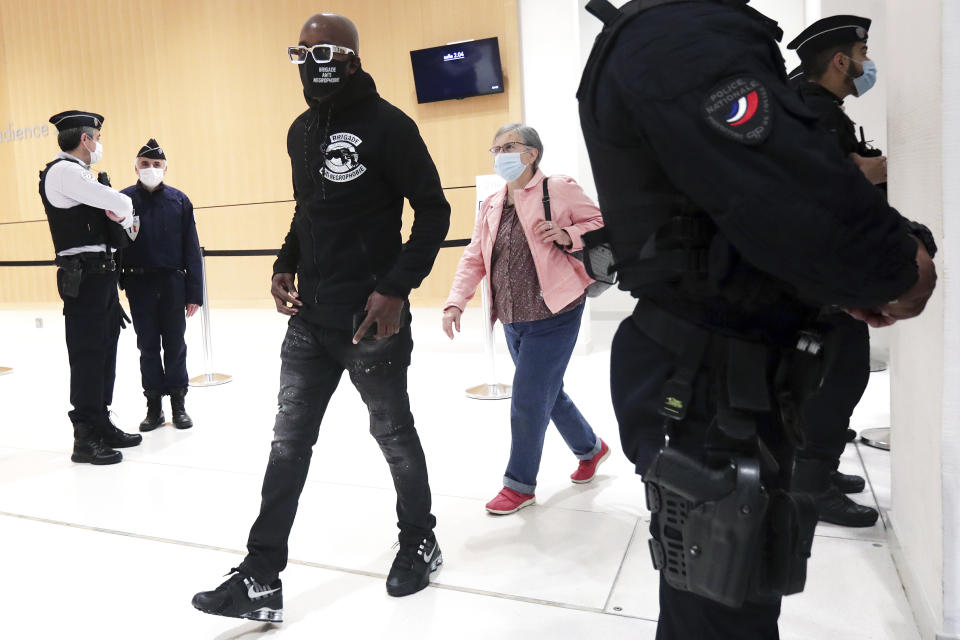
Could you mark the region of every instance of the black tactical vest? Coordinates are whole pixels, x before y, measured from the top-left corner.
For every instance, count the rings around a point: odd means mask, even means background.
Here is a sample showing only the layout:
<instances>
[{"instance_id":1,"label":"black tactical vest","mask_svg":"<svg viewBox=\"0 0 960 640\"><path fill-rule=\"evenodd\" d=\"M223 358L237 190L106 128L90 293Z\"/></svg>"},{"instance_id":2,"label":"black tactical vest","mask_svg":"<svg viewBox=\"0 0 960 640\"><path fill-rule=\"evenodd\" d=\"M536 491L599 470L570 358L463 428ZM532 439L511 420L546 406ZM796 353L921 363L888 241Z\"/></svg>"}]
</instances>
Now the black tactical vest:
<instances>
[{"instance_id":1,"label":"black tactical vest","mask_svg":"<svg viewBox=\"0 0 960 640\"><path fill-rule=\"evenodd\" d=\"M108 227L109 221L103 209L98 209L82 203L70 208L59 208L52 205L46 196L45 187L46 176L50 168L61 161L78 162L64 158L58 158L47 164L44 170L40 172L39 192L44 207L51 232L55 250L58 253L64 250L87 245L111 244Z\"/></svg>"},{"instance_id":2,"label":"black tactical vest","mask_svg":"<svg viewBox=\"0 0 960 640\"><path fill-rule=\"evenodd\" d=\"M592 0L587 9L604 21L604 28L597 38L585 68L577 94L580 105L580 119L598 191L608 240L614 251L621 289L629 290L634 296L649 299L692 320L714 326L752 324L757 311L766 316L771 309L794 307L795 295L789 288L746 263L737 251L718 231L709 216L668 180L642 140L625 143L621 137L606 131L596 117L597 82L607 58L623 27L649 9L685 0L633 0L618 10L603 0ZM697 0L730 5L754 14L743 0Z\"/></svg>"}]
</instances>

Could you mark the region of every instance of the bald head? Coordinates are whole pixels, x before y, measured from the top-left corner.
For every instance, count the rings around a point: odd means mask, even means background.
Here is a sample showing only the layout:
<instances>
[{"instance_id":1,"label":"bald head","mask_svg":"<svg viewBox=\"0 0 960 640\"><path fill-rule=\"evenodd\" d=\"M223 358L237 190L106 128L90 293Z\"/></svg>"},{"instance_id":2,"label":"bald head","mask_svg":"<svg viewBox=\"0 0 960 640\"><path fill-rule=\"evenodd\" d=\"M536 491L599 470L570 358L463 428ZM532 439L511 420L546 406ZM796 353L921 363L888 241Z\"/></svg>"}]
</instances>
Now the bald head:
<instances>
[{"instance_id":1,"label":"bald head","mask_svg":"<svg viewBox=\"0 0 960 640\"><path fill-rule=\"evenodd\" d=\"M303 25L300 36L300 45L311 46L317 44L330 44L350 48L359 55L359 37L357 29L353 22L347 18L338 14L322 13L311 16Z\"/></svg>"}]
</instances>

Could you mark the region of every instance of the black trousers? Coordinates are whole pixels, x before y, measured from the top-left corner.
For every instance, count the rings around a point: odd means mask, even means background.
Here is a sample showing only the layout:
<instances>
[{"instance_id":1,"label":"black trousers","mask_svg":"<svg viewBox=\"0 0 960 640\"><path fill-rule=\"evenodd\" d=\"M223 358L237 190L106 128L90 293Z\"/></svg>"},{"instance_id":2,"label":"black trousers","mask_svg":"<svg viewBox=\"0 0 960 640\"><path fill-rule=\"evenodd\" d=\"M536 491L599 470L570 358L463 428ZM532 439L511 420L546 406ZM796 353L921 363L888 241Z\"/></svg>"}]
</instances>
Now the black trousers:
<instances>
[{"instance_id":1,"label":"black trousers","mask_svg":"<svg viewBox=\"0 0 960 640\"><path fill-rule=\"evenodd\" d=\"M369 428L390 467L397 495L396 507L401 539L413 539L431 534L436 522L431 512L431 497L424 455L409 406L406 385L413 343L409 325L393 336L382 341L364 340L353 346L350 332L319 328L295 317L290 320L281 351L279 406L269 460L263 483L261 510L249 534L247 555L239 570L265 584L272 582L288 563L288 540L325 410L345 369L369 411Z\"/></svg>"},{"instance_id":2,"label":"black trousers","mask_svg":"<svg viewBox=\"0 0 960 640\"><path fill-rule=\"evenodd\" d=\"M142 386L144 390L165 393L188 386L186 363L187 351L184 336L186 327L185 310L185 277L181 272L170 270L139 275L125 274L123 284L129 303L140 355L140 365Z\"/></svg>"},{"instance_id":3,"label":"black trousers","mask_svg":"<svg viewBox=\"0 0 960 640\"><path fill-rule=\"evenodd\" d=\"M78 295L74 297L64 295L62 284L63 270L58 268L58 290L63 301L63 313L65 317L65 334L70 366L70 399L73 409L68 414L72 423L77 424L97 425L103 422L112 399L115 379L117 346L120 330L120 308L117 289L117 273L85 273L81 282Z\"/></svg>"},{"instance_id":4,"label":"black trousers","mask_svg":"<svg viewBox=\"0 0 960 640\"><path fill-rule=\"evenodd\" d=\"M613 404L619 425L624 452L634 463L639 474L643 474L664 443L663 432L664 418L657 413L663 401L665 385L676 368L676 356L649 338L628 318L621 323L611 346L611 387ZM656 640L775 640L779 639L777 622L780 610L780 600L764 603L747 603L741 608L730 608L697 595L672 588L660 577L660 614ZM691 449L700 446L715 411L711 376L702 375L697 378L687 417L671 439L671 445Z\"/></svg>"},{"instance_id":5,"label":"black trousers","mask_svg":"<svg viewBox=\"0 0 960 640\"><path fill-rule=\"evenodd\" d=\"M827 367L821 388L803 404L803 418L807 434L807 447L799 454L805 458L816 458L837 463L846 445L846 433L852 413L859 402L868 384L870 372L869 335L867 324L844 313L836 313L829 316L821 322L833 335L827 347L835 353L827 353Z\"/></svg>"}]
</instances>

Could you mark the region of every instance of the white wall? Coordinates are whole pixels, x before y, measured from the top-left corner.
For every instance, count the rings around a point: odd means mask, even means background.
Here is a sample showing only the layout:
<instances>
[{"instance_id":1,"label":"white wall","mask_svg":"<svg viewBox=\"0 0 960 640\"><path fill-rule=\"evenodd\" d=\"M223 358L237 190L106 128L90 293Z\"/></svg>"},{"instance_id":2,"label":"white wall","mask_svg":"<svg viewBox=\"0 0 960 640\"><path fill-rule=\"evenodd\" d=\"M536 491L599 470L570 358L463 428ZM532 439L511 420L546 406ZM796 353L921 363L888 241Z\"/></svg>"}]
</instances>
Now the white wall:
<instances>
[{"instance_id":1,"label":"white wall","mask_svg":"<svg viewBox=\"0 0 960 640\"><path fill-rule=\"evenodd\" d=\"M941 501L941 437L943 390L944 283L951 273L941 273L941 285L922 317L894 326L891 349L893 527L901 547L895 555L924 638L932 638L943 626L943 525ZM887 7L889 23L895 30L884 61L888 70L889 150L890 200L901 212L930 226L945 252L942 232L944 187L942 130L941 51L940 0L918 0L908 3L890 3Z\"/></svg>"},{"instance_id":2,"label":"white wall","mask_svg":"<svg viewBox=\"0 0 960 640\"><path fill-rule=\"evenodd\" d=\"M955 215L942 217L941 252L940 264L942 271L940 285L945 298L944 319L945 333L942 352L944 356L943 385L945 391L943 403L941 453L943 551L942 583L943 587L943 635L960 639L960 398L954 391L960 387L960 361L956 356L960 351L960 287L956 276L960 271L960 232ZM960 173L960 49L953 42L960 20L960 7L955 0L944 0L942 4L941 27L941 99L943 155L942 177L943 189L943 213L960 211L960 183L956 180Z\"/></svg>"}]
</instances>

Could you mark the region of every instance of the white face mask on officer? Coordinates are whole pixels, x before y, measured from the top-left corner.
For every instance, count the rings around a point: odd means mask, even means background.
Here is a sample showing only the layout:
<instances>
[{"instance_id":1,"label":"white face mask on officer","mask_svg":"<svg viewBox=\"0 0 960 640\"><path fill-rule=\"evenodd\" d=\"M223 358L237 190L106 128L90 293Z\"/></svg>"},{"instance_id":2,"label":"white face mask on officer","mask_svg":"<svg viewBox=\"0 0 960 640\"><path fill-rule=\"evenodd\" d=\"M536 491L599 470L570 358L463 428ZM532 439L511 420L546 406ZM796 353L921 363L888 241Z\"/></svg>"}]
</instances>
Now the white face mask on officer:
<instances>
[{"instance_id":1,"label":"white face mask on officer","mask_svg":"<svg viewBox=\"0 0 960 640\"><path fill-rule=\"evenodd\" d=\"M84 144L84 148L90 153L90 159L89 164L94 164L98 162L102 159L103 153L103 149L102 144L98 141L94 141L95 147L92 151L85 146Z\"/></svg>"},{"instance_id":2,"label":"white face mask on officer","mask_svg":"<svg viewBox=\"0 0 960 640\"><path fill-rule=\"evenodd\" d=\"M149 167L137 169L140 181L144 186L152 189L159 185L163 180L165 172L165 168Z\"/></svg>"}]
</instances>

